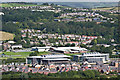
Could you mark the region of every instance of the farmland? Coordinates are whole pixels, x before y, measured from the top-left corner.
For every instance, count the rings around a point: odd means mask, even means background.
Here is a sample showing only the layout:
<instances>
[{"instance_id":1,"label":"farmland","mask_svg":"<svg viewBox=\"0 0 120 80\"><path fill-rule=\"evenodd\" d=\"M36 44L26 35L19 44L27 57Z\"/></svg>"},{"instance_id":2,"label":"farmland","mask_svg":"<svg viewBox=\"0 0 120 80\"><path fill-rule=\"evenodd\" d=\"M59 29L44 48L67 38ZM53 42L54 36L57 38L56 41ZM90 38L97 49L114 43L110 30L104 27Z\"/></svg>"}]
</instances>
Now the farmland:
<instances>
[{"instance_id":1,"label":"farmland","mask_svg":"<svg viewBox=\"0 0 120 80\"><path fill-rule=\"evenodd\" d=\"M14 7L27 6L38 6L34 4L25 4L13 3L3 3L1 4L0 5L2 7Z\"/></svg>"},{"instance_id":2,"label":"farmland","mask_svg":"<svg viewBox=\"0 0 120 80\"><path fill-rule=\"evenodd\" d=\"M14 34L13 34L6 32L0 31L0 40L12 40L14 38Z\"/></svg>"}]
</instances>

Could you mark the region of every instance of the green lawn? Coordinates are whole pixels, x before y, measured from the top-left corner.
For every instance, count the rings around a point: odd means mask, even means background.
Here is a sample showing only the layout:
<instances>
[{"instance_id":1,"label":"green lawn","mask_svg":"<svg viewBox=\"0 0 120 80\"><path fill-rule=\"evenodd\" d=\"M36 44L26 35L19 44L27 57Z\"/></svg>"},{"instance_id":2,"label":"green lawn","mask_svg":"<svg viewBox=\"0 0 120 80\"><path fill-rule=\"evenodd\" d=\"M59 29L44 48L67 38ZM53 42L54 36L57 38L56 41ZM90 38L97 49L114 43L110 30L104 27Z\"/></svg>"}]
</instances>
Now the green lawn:
<instances>
[{"instance_id":1,"label":"green lawn","mask_svg":"<svg viewBox=\"0 0 120 80\"><path fill-rule=\"evenodd\" d=\"M70 56L77 55L81 55L83 53L72 53L68 54L64 54Z\"/></svg>"},{"instance_id":2,"label":"green lawn","mask_svg":"<svg viewBox=\"0 0 120 80\"><path fill-rule=\"evenodd\" d=\"M7 57L4 57L0 58L1 59L16 58L27 58L25 57L29 56L30 53L33 53L31 52L16 52L18 53L10 52L2 52L6 55L22 55L20 56ZM49 54L49 52L39 52L38 56L41 55ZM1 52L0 54L2 54Z\"/></svg>"},{"instance_id":3,"label":"green lawn","mask_svg":"<svg viewBox=\"0 0 120 80\"><path fill-rule=\"evenodd\" d=\"M13 3L3 3L5 4L0 4L0 6L5 7L14 7L27 6L37 6L39 5L29 4L25 4Z\"/></svg>"},{"instance_id":4,"label":"green lawn","mask_svg":"<svg viewBox=\"0 0 120 80\"><path fill-rule=\"evenodd\" d=\"M10 55L8 56L13 55L22 55L20 56L7 57L1 57L0 59L4 59L13 58L17 59L15 58L27 58L25 57L29 56L29 54L33 53L31 52L16 52L18 53L10 52L2 52L6 55ZM83 53L72 53L68 54L64 54L70 56L77 55L81 55ZM46 55L51 53L49 52L39 52L38 56L42 55ZM2 54L1 52L0 54Z\"/></svg>"}]
</instances>

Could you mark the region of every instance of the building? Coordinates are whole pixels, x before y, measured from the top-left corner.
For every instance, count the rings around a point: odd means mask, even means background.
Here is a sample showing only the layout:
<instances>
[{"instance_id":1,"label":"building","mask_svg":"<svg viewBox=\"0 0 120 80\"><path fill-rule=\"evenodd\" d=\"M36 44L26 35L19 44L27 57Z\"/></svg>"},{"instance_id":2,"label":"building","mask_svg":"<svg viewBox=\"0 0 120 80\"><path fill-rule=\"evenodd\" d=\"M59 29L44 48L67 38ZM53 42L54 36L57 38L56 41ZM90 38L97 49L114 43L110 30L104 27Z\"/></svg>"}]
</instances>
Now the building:
<instances>
[{"instance_id":1,"label":"building","mask_svg":"<svg viewBox=\"0 0 120 80\"><path fill-rule=\"evenodd\" d=\"M120 74L120 61L118 67L118 71Z\"/></svg>"},{"instance_id":2,"label":"building","mask_svg":"<svg viewBox=\"0 0 120 80\"><path fill-rule=\"evenodd\" d=\"M22 45L14 45L10 47L13 49L11 50L18 49L22 49L23 48Z\"/></svg>"},{"instance_id":3,"label":"building","mask_svg":"<svg viewBox=\"0 0 120 80\"><path fill-rule=\"evenodd\" d=\"M84 53L81 55L74 55L73 60L77 62L81 62L81 63L85 61L87 61L89 63L97 63L98 61L102 61L103 63L107 63L109 60L109 54L104 54L96 52L93 52L89 53Z\"/></svg>"},{"instance_id":4,"label":"building","mask_svg":"<svg viewBox=\"0 0 120 80\"><path fill-rule=\"evenodd\" d=\"M26 58L26 64L36 65L37 64L41 65L44 64L42 65L56 64L68 64L70 61L69 57L71 57L66 55L60 54L56 54L58 55L48 55L34 56L30 56Z\"/></svg>"},{"instance_id":5,"label":"building","mask_svg":"<svg viewBox=\"0 0 120 80\"><path fill-rule=\"evenodd\" d=\"M0 15L4 15L4 13L2 12L0 12Z\"/></svg>"},{"instance_id":6,"label":"building","mask_svg":"<svg viewBox=\"0 0 120 80\"><path fill-rule=\"evenodd\" d=\"M50 51L61 53L79 53L85 52L89 51L85 48L77 47L52 47L51 46Z\"/></svg>"},{"instance_id":7,"label":"building","mask_svg":"<svg viewBox=\"0 0 120 80\"><path fill-rule=\"evenodd\" d=\"M50 49L50 46L45 46L47 47L32 47L32 51L36 51L40 52L47 51Z\"/></svg>"}]
</instances>

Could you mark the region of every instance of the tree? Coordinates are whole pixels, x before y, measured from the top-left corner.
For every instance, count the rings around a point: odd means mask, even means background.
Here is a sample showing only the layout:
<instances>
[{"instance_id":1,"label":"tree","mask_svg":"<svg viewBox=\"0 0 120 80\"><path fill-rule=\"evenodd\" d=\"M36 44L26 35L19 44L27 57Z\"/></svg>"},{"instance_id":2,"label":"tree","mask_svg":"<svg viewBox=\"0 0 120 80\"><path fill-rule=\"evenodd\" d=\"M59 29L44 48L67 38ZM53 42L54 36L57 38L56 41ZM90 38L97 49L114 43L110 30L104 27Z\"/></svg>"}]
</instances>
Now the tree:
<instances>
[{"instance_id":1,"label":"tree","mask_svg":"<svg viewBox=\"0 0 120 80\"><path fill-rule=\"evenodd\" d=\"M41 4L43 5L50 6L48 5L50 4L46 3Z\"/></svg>"},{"instance_id":2,"label":"tree","mask_svg":"<svg viewBox=\"0 0 120 80\"><path fill-rule=\"evenodd\" d=\"M72 43L71 46L74 47L75 45L75 43Z\"/></svg>"},{"instance_id":3,"label":"tree","mask_svg":"<svg viewBox=\"0 0 120 80\"><path fill-rule=\"evenodd\" d=\"M64 46L69 47L70 47L70 43L68 43Z\"/></svg>"},{"instance_id":4,"label":"tree","mask_svg":"<svg viewBox=\"0 0 120 80\"><path fill-rule=\"evenodd\" d=\"M28 56L36 56L40 53L37 51L33 52Z\"/></svg>"},{"instance_id":5,"label":"tree","mask_svg":"<svg viewBox=\"0 0 120 80\"><path fill-rule=\"evenodd\" d=\"M17 44L21 44L21 35L16 35L14 39L14 40L16 43Z\"/></svg>"},{"instance_id":6,"label":"tree","mask_svg":"<svg viewBox=\"0 0 120 80\"><path fill-rule=\"evenodd\" d=\"M89 43L92 45L96 45L97 44L97 40L95 39L91 41L93 42Z\"/></svg>"}]
</instances>

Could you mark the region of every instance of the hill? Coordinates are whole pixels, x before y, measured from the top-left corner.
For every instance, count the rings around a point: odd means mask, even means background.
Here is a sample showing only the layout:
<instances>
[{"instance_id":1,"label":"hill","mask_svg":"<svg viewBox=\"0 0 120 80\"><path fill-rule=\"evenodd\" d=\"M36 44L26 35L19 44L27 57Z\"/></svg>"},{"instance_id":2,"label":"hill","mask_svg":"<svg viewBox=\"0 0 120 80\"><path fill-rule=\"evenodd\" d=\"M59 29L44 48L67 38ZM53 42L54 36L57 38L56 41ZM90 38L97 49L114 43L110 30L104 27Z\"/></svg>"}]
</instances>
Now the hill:
<instances>
[{"instance_id":1,"label":"hill","mask_svg":"<svg viewBox=\"0 0 120 80\"><path fill-rule=\"evenodd\" d=\"M27 6L38 6L36 4L32 4L31 2L31 4L27 4L15 3L4 3L0 4L1 7L14 7Z\"/></svg>"},{"instance_id":2,"label":"hill","mask_svg":"<svg viewBox=\"0 0 120 80\"><path fill-rule=\"evenodd\" d=\"M118 10L118 7L106 7L102 8L101 7L92 9L93 10Z\"/></svg>"},{"instance_id":3,"label":"hill","mask_svg":"<svg viewBox=\"0 0 120 80\"><path fill-rule=\"evenodd\" d=\"M0 31L0 40L9 40L10 38L10 40L14 38L14 34L13 34L6 32Z\"/></svg>"}]
</instances>

